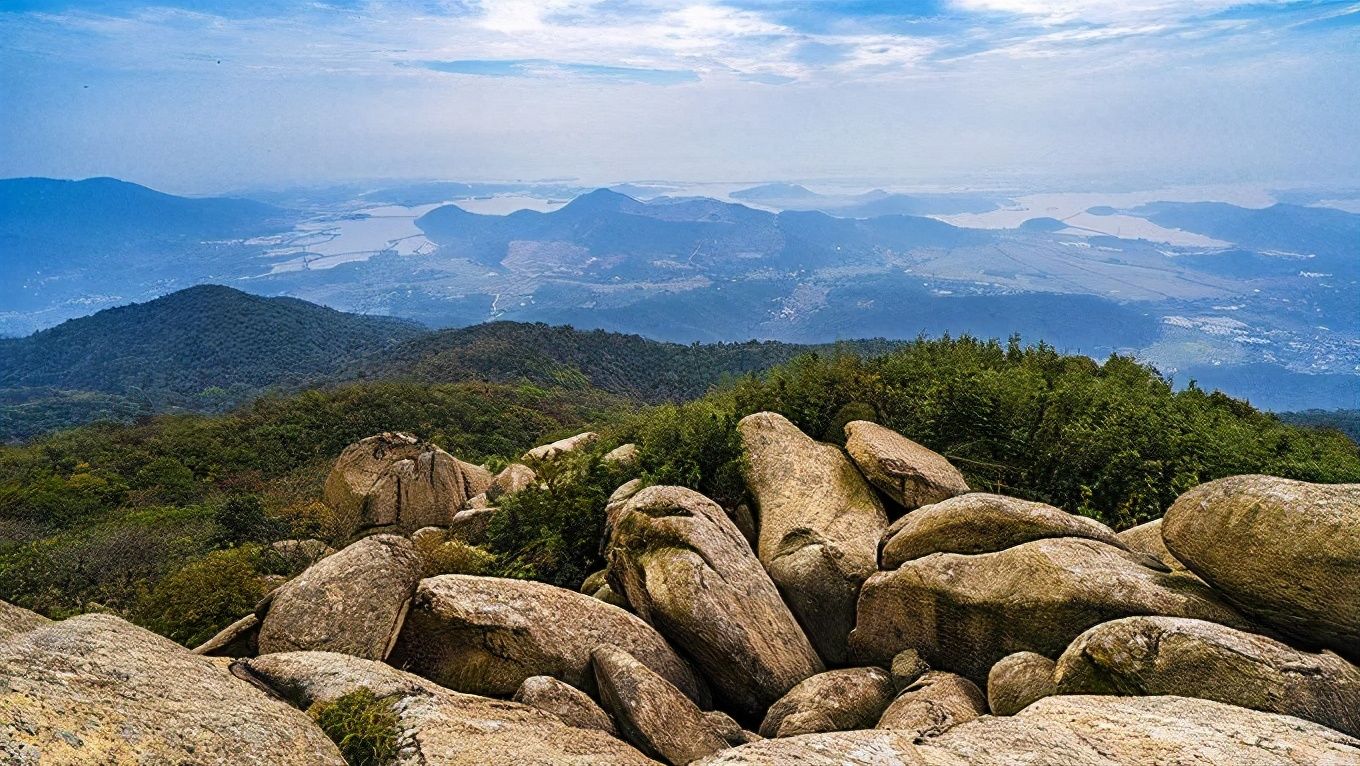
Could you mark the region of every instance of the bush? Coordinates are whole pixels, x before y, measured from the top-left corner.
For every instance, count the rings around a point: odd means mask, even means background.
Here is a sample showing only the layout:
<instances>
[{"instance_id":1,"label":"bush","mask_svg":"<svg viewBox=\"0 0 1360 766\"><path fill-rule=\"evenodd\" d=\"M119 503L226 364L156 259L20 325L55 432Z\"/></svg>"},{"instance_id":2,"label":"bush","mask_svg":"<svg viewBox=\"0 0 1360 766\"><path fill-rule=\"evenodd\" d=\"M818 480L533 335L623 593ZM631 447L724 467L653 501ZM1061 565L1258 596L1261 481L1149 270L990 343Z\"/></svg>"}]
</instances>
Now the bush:
<instances>
[{"instance_id":1,"label":"bush","mask_svg":"<svg viewBox=\"0 0 1360 766\"><path fill-rule=\"evenodd\" d=\"M145 627L189 647L200 645L230 623L251 612L270 588L256 567L260 549L249 546L212 552L181 567L145 590L132 611L133 620Z\"/></svg>"},{"instance_id":2,"label":"bush","mask_svg":"<svg viewBox=\"0 0 1360 766\"><path fill-rule=\"evenodd\" d=\"M487 575L495 570L497 561L495 556L482 548L456 540L452 540L422 548L420 552L424 564L422 577L430 577L445 574Z\"/></svg>"},{"instance_id":3,"label":"bush","mask_svg":"<svg viewBox=\"0 0 1360 766\"><path fill-rule=\"evenodd\" d=\"M359 689L326 702L315 702L308 710L308 714L337 746L349 766L384 766L393 762L397 753L398 720L390 698L379 698L369 689Z\"/></svg>"}]
</instances>

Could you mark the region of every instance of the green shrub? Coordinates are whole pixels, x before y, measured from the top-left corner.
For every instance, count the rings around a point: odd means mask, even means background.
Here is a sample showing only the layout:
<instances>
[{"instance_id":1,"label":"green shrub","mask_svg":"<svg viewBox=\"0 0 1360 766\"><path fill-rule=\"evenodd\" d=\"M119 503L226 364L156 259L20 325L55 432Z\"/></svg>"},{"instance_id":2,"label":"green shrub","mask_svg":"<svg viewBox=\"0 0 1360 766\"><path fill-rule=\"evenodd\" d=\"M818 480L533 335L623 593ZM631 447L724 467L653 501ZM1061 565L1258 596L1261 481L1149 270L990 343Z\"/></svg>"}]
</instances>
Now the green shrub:
<instances>
[{"instance_id":1,"label":"green shrub","mask_svg":"<svg viewBox=\"0 0 1360 766\"><path fill-rule=\"evenodd\" d=\"M317 702L310 706L308 714L337 746L349 766L384 766L393 762L397 752L398 720L390 698L379 698L369 689L359 689L326 702Z\"/></svg>"},{"instance_id":2,"label":"green shrub","mask_svg":"<svg viewBox=\"0 0 1360 766\"><path fill-rule=\"evenodd\" d=\"M132 618L139 624L189 647L200 645L230 623L251 612L270 588L257 569L259 550L251 546L211 552L182 566L146 589L133 607Z\"/></svg>"},{"instance_id":3,"label":"green shrub","mask_svg":"<svg viewBox=\"0 0 1360 766\"><path fill-rule=\"evenodd\" d=\"M496 569L497 559L493 554L480 547L470 545L459 540L451 540L419 550L424 564L423 577L431 577L444 574L486 575L491 573Z\"/></svg>"}]
</instances>

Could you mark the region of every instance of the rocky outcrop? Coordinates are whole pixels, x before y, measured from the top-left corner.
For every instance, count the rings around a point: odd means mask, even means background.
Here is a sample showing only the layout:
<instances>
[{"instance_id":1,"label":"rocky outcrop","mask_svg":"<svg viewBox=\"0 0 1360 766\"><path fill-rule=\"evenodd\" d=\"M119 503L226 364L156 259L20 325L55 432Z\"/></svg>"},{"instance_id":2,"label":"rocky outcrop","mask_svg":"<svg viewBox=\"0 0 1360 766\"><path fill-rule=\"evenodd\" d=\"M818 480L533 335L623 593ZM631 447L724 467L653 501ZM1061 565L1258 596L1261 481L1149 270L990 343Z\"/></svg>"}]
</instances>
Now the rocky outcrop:
<instances>
[{"instance_id":1,"label":"rocky outcrop","mask_svg":"<svg viewBox=\"0 0 1360 766\"><path fill-rule=\"evenodd\" d=\"M889 673L875 666L827 671L810 677L801 682L770 707L760 727L762 737L784 737L820 732L871 728L893 698L894 690Z\"/></svg>"},{"instance_id":2,"label":"rocky outcrop","mask_svg":"<svg viewBox=\"0 0 1360 766\"><path fill-rule=\"evenodd\" d=\"M513 696L512 700L553 714L567 724L577 728L598 730L614 736L620 735L612 718L592 699L583 692L550 676L533 676L524 680Z\"/></svg>"},{"instance_id":3,"label":"rocky outcrop","mask_svg":"<svg viewBox=\"0 0 1360 766\"><path fill-rule=\"evenodd\" d=\"M533 448L524 454L521 459L527 463L550 463L563 455L579 451L595 443L599 438L599 434L592 432L586 432Z\"/></svg>"},{"instance_id":4,"label":"rocky outcrop","mask_svg":"<svg viewBox=\"0 0 1360 766\"><path fill-rule=\"evenodd\" d=\"M492 480L486 469L459 460L440 449L409 434L389 432L366 438L346 448L337 460L325 483L324 495L326 502L340 514L350 515L358 528L393 527L408 531L427 526L446 526L468 498L486 491Z\"/></svg>"},{"instance_id":5,"label":"rocky outcrop","mask_svg":"<svg viewBox=\"0 0 1360 766\"><path fill-rule=\"evenodd\" d=\"M1360 578L1360 484L1322 485L1265 476L1238 476L1202 484L1179 497L1163 519L1162 536L1172 555L1214 588L1222 592L1247 615L1283 633L1314 645L1331 648L1355 660L1360 660Z\"/></svg>"},{"instance_id":6,"label":"rocky outcrop","mask_svg":"<svg viewBox=\"0 0 1360 766\"><path fill-rule=\"evenodd\" d=\"M1048 766L1147 766L1151 764L1210 766L1291 766L1348 765L1360 762L1360 740L1306 721L1202 700L1173 697L1140 698L1065 696L1042 699L1014 716L977 718L917 744L907 731L877 730L830 733L763 741L731 749L699 763L706 766L1014 766L1021 763Z\"/></svg>"},{"instance_id":7,"label":"rocky outcrop","mask_svg":"<svg viewBox=\"0 0 1360 766\"><path fill-rule=\"evenodd\" d=\"M866 664L886 664L901 650L914 647L933 668L958 673L981 685L991 666L1007 654L1026 650L1056 658L1077 635L1094 625L1127 616L1155 614L1203 619L1243 627L1243 619L1207 587L1186 578L1142 566L1140 556L1090 539L1056 538L1035 541L994 553L974 555L934 554L905 563L900 569L876 575L865 584L859 607L859 621L851 638L853 656Z\"/></svg>"},{"instance_id":8,"label":"rocky outcrop","mask_svg":"<svg viewBox=\"0 0 1360 766\"><path fill-rule=\"evenodd\" d=\"M729 518L717 504L696 492L684 488L656 486L641 490L613 511L614 524L608 551L610 581L641 616L686 651L731 710L755 717L799 682L824 668L767 574Z\"/></svg>"},{"instance_id":9,"label":"rocky outcrop","mask_svg":"<svg viewBox=\"0 0 1360 766\"><path fill-rule=\"evenodd\" d=\"M656 763L622 741L601 732L569 726L552 714L522 704L455 692L381 663L325 652L301 652L270 655L242 662L232 670L305 708L363 689L390 700L398 721L396 766L484 766L488 764L552 764L556 766L648 766Z\"/></svg>"},{"instance_id":10,"label":"rocky outcrop","mask_svg":"<svg viewBox=\"0 0 1360 766\"><path fill-rule=\"evenodd\" d=\"M624 737L646 753L676 766L682 766L729 747L727 742L711 729L702 712L690 698L628 653L613 646L601 645L593 651L593 667L601 701L613 714Z\"/></svg>"},{"instance_id":11,"label":"rocky outcrop","mask_svg":"<svg viewBox=\"0 0 1360 766\"><path fill-rule=\"evenodd\" d=\"M231 657L249 657L258 654L258 638L261 621L257 615L253 613L245 616L232 623L204 643L194 648L193 653L204 656Z\"/></svg>"},{"instance_id":12,"label":"rocky outcrop","mask_svg":"<svg viewBox=\"0 0 1360 766\"><path fill-rule=\"evenodd\" d=\"M89 614L31 628L0 642L0 760L6 763L63 764L137 763L154 764L236 764L266 766L345 765L335 746L304 714L233 677L210 659L194 655L175 643L109 615Z\"/></svg>"},{"instance_id":13,"label":"rocky outcrop","mask_svg":"<svg viewBox=\"0 0 1360 766\"><path fill-rule=\"evenodd\" d=\"M1038 539L1068 537L1092 539L1120 548L1126 547L1108 527L1092 519L1067 513L1050 505L987 493L972 493L924 506L898 519L884 534L881 558L882 569L895 569L907 561L934 553L980 554L998 551Z\"/></svg>"},{"instance_id":14,"label":"rocky outcrop","mask_svg":"<svg viewBox=\"0 0 1360 766\"><path fill-rule=\"evenodd\" d=\"M590 666L590 652L601 644L612 644L626 651L700 703L706 701L706 690L687 665L651 626L631 614L580 593L537 582L462 575L445 575L422 580L390 662L453 690L485 695L510 696L528 676L548 675L589 692L594 689L594 678Z\"/></svg>"},{"instance_id":15,"label":"rocky outcrop","mask_svg":"<svg viewBox=\"0 0 1360 766\"><path fill-rule=\"evenodd\" d=\"M1161 617L1132 617L1102 624L1080 635L1059 658L1054 676L1059 694L1171 695L1202 698L1310 720L1354 736L1360 736L1360 669L1331 652L1311 653L1299 651L1270 638L1199 620Z\"/></svg>"},{"instance_id":16,"label":"rocky outcrop","mask_svg":"<svg viewBox=\"0 0 1360 766\"><path fill-rule=\"evenodd\" d=\"M1162 538L1162 518L1120 531L1117 536L1127 549L1150 556L1160 561L1171 570L1181 572L1187 571L1185 566L1170 553Z\"/></svg>"},{"instance_id":17,"label":"rocky outcrop","mask_svg":"<svg viewBox=\"0 0 1360 766\"><path fill-rule=\"evenodd\" d=\"M758 555L824 661L838 665L846 660L846 640L855 620L855 606L861 584L876 571L878 542L888 522L883 506L862 475L838 448L812 440L780 414L764 412L745 417L737 424L746 457L746 481L758 509Z\"/></svg>"},{"instance_id":18,"label":"rocky outcrop","mask_svg":"<svg viewBox=\"0 0 1360 766\"><path fill-rule=\"evenodd\" d=\"M0 642L12 636L49 623L48 619L34 612L0 600Z\"/></svg>"},{"instance_id":19,"label":"rocky outcrop","mask_svg":"<svg viewBox=\"0 0 1360 766\"><path fill-rule=\"evenodd\" d=\"M988 706L993 715L1013 715L1038 700L1058 693L1054 678L1055 660L1032 652L1016 652L998 661L989 671L986 685Z\"/></svg>"},{"instance_id":20,"label":"rocky outcrop","mask_svg":"<svg viewBox=\"0 0 1360 766\"><path fill-rule=\"evenodd\" d=\"M868 421L853 421L845 424L846 450L868 480L896 504L908 511L970 492L963 475L943 456L887 428Z\"/></svg>"},{"instance_id":21,"label":"rocky outcrop","mask_svg":"<svg viewBox=\"0 0 1360 766\"><path fill-rule=\"evenodd\" d=\"M400 629L421 573L422 561L410 539L393 535L379 535L365 538L320 561L274 592L259 628L258 647L260 654L305 650L327 651L380 660L386 658Z\"/></svg>"},{"instance_id":22,"label":"rocky outcrop","mask_svg":"<svg viewBox=\"0 0 1360 766\"><path fill-rule=\"evenodd\" d=\"M886 707L875 728L909 732L915 737L928 737L936 735L987 713L987 704L980 689L970 681L960 675L930 670L905 689Z\"/></svg>"},{"instance_id":23,"label":"rocky outcrop","mask_svg":"<svg viewBox=\"0 0 1360 766\"><path fill-rule=\"evenodd\" d=\"M625 469L636 467L641 459L640 451L637 445L632 443L626 443L606 453L601 459L605 463Z\"/></svg>"},{"instance_id":24,"label":"rocky outcrop","mask_svg":"<svg viewBox=\"0 0 1360 766\"><path fill-rule=\"evenodd\" d=\"M460 541L470 545L480 545L486 542L489 529L492 520L500 510L496 508L463 509L454 515L450 521L446 534L447 539Z\"/></svg>"},{"instance_id":25,"label":"rocky outcrop","mask_svg":"<svg viewBox=\"0 0 1360 766\"><path fill-rule=\"evenodd\" d=\"M486 496L488 503L494 503L506 496L515 494L534 485L537 481L536 473L529 467L520 463L512 463L495 476L492 482L486 491Z\"/></svg>"}]
</instances>

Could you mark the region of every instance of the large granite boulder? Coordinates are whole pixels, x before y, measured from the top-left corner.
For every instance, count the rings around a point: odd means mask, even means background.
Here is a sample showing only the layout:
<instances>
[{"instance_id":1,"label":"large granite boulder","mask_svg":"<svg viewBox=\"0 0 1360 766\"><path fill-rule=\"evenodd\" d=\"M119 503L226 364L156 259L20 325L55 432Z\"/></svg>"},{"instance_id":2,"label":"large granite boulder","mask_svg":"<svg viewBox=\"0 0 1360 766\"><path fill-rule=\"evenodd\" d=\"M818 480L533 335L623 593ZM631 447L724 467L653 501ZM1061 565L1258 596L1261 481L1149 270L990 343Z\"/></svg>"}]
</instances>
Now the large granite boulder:
<instances>
[{"instance_id":1,"label":"large granite boulder","mask_svg":"<svg viewBox=\"0 0 1360 766\"><path fill-rule=\"evenodd\" d=\"M579 728L598 730L614 736L620 735L613 720L595 701L583 692L550 676L533 676L524 680L511 700L551 713L569 725Z\"/></svg>"},{"instance_id":2,"label":"large granite boulder","mask_svg":"<svg viewBox=\"0 0 1360 766\"><path fill-rule=\"evenodd\" d=\"M1360 761L1360 740L1307 721L1203 700L1174 697L1107 697L1061 696L1040 700L1013 717L982 716L918 743L912 733L881 729L820 734L762 741L727 750L699 763L703 766L1017 766L1150 766L1351 766Z\"/></svg>"},{"instance_id":3,"label":"large granite boulder","mask_svg":"<svg viewBox=\"0 0 1360 766\"><path fill-rule=\"evenodd\" d=\"M1188 571L1184 564L1175 558L1167 548L1162 538L1162 518L1129 528L1116 535L1127 549L1153 557L1173 571L1182 572Z\"/></svg>"},{"instance_id":4,"label":"large granite boulder","mask_svg":"<svg viewBox=\"0 0 1360 766\"><path fill-rule=\"evenodd\" d=\"M771 580L734 524L717 504L697 492L679 487L655 486L640 490L614 511L614 529L607 550L611 584L643 618L685 650L730 709L754 718L799 682L823 669L822 664Z\"/></svg>"},{"instance_id":5,"label":"large granite boulder","mask_svg":"<svg viewBox=\"0 0 1360 766\"><path fill-rule=\"evenodd\" d=\"M263 654L304 650L327 651L380 660L388 655L405 618L412 595L420 578L423 562L411 540L395 535L377 535L363 539L322 560L274 591L258 630L258 651Z\"/></svg>"},{"instance_id":6,"label":"large granite boulder","mask_svg":"<svg viewBox=\"0 0 1360 766\"><path fill-rule=\"evenodd\" d=\"M715 732L699 708L690 698L628 653L611 645L601 645L593 651L593 667L601 701L613 714L624 737L646 753L676 766L682 766L727 748L729 744Z\"/></svg>"},{"instance_id":7,"label":"large granite boulder","mask_svg":"<svg viewBox=\"0 0 1360 766\"><path fill-rule=\"evenodd\" d=\"M846 660L846 640L855 620L855 605L862 582L877 570L878 542L888 522L881 501L839 447L815 442L780 414L764 412L745 417L737 424L746 457L746 480L758 510L758 555L824 661L838 665Z\"/></svg>"},{"instance_id":8,"label":"large granite boulder","mask_svg":"<svg viewBox=\"0 0 1360 766\"><path fill-rule=\"evenodd\" d=\"M1354 736L1360 736L1360 669L1328 650L1317 654L1297 650L1271 638L1200 620L1163 617L1131 617L1098 625L1079 636L1059 658L1054 675L1058 694L1171 695L1202 698L1310 720Z\"/></svg>"},{"instance_id":9,"label":"large granite boulder","mask_svg":"<svg viewBox=\"0 0 1360 766\"><path fill-rule=\"evenodd\" d=\"M801 682L770 707L760 727L762 737L782 737L821 732L871 728L893 698L894 690L890 675L878 667L863 667L828 671L810 677Z\"/></svg>"},{"instance_id":10,"label":"large granite boulder","mask_svg":"<svg viewBox=\"0 0 1360 766\"><path fill-rule=\"evenodd\" d=\"M699 703L707 702L706 689L688 666L650 625L628 612L579 593L539 582L461 575L443 575L421 581L390 662L456 691L508 697L530 676L548 675L589 692L595 688L589 660L592 649L605 642L627 651Z\"/></svg>"},{"instance_id":11,"label":"large granite boulder","mask_svg":"<svg viewBox=\"0 0 1360 766\"><path fill-rule=\"evenodd\" d=\"M390 527L411 531L427 526L446 526L468 499L487 490L493 477L485 469L459 460L440 449L409 434L388 432L365 438L347 447L338 458L325 483L324 499L335 510L352 518L357 528Z\"/></svg>"},{"instance_id":12,"label":"large granite boulder","mask_svg":"<svg viewBox=\"0 0 1360 766\"><path fill-rule=\"evenodd\" d=\"M550 463L564 455L580 451L598 441L599 435L593 432L585 432L556 441L549 444L538 446L526 452L521 458L524 462L534 464Z\"/></svg>"},{"instance_id":13,"label":"large granite boulder","mask_svg":"<svg viewBox=\"0 0 1360 766\"><path fill-rule=\"evenodd\" d=\"M1207 587L1192 580L1141 565L1143 557L1103 543L1083 538L1050 538L1027 543L998 552L977 555L935 554L904 563L900 569L876 575L865 584L859 607L859 622L851 638L853 656L866 664L886 664L901 650L914 647L933 668L958 673L981 685L992 665L1008 654L1026 650L1056 658L1077 635L1094 625L1127 616L1157 614L1198 618L1244 627L1244 619Z\"/></svg>"},{"instance_id":14,"label":"large granite boulder","mask_svg":"<svg viewBox=\"0 0 1360 766\"><path fill-rule=\"evenodd\" d=\"M534 485L538 480L535 472L526 465L519 463L512 463L495 476L485 493L488 503L498 502L503 497L515 494Z\"/></svg>"},{"instance_id":15,"label":"large granite boulder","mask_svg":"<svg viewBox=\"0 0 1360 766\"><path fill-rule=\"evenodd\" d=\"M49 623L48 619L34 612L4 601L0 600L0 642L12 636Z\"/></svg>"},{"instance_id":16,"label":"large granite boulder","mask_svg":"<svg viewBox=\"0 0 1360 766\"><path fill-rule=\"evenodd\" d=\"M934 736L987 713L987 703L980 689L974 683L956 674L938 671L929 671L905 689L886 707L875 728L909 732L918 737Z\"/></svg>"},{"instance_id":17,"label":"large granite boulder","mask_svg":"<svg viewBox=\"0 0 1360 766\"><path fill-rule=\"evenodd\" d=\"M1054 677L1056 662L1051 658L1031 652L1018 652L1002 658L989 670L986 686L988 706L993 715L1013 715L1038 700L1058 693Z\"/></svg>"},{"instance_id":18,"label":"large granite boulder","mask_svg":"<svg viewBox=\"0 0 1360 766\"><path fill-rule=\"evenodd\" d=\"M1360 550L1360 484L1322 485L1273 477L1248 475L1222 479L1195 487L1178 498L1163 519L1162 536L1171 554L1255 620L1312 645L1328 647L1360 661Z\"/></svg>"},{"instance_id":19,"label":"large granite boulder","mask_svg":"<svg viewBox=\"0 0 1360 766\"><path fill-rule=\"evenodd\" d=\"M895 503L908 511L967 493L970 489L961 473L943 456L887 428L868 421L851 421L844 426L847 452L869 481Z\"/></svg>"},{"instance_id":20,"label":"large granite boulder","mask_svg":"<svg viewBox=\"0 0 1360 766\"><path fill-rule=\"evenodd\" d=\"M0 761L9 764L229 764L268 766L345 765L337 748L307 716L232 676L208 658L196 656L175 643L109 615L89 614L34 627L0 642Z\"/></svg>"},{"instance_id":21,"label":"large granite boulder","mask_svg":"<svg viewBox=\"0 0 1360 766\"><path fill-rule=\"evenodd\" d=\"M1119 548L1126 548L1111 529L1093 519L1071 514L1046 504L986 493L970 493L922 507L902 517L892 524L884 535L881 559L882 569L895 569L904 562L934 553L978 554L998 551L1038 539L1068 537L1093 539Z\"/></svg>"},{"instance_id":22,"label":"large granite boulder","mask_svg":"<svg viewBox=\"0 0 1360 766\"><path fill-rule=\"evenodd\" d=\"M655 762L619 740L602 732L570 726L554 715L524 704L455 692L382 663L326 652L298 652L270 655L240 662L232 670L304 708L364 689L390 701L398 722L396 766L483 766L487 764L575 766L654 766Z\"/></svg>"}]
</instances>

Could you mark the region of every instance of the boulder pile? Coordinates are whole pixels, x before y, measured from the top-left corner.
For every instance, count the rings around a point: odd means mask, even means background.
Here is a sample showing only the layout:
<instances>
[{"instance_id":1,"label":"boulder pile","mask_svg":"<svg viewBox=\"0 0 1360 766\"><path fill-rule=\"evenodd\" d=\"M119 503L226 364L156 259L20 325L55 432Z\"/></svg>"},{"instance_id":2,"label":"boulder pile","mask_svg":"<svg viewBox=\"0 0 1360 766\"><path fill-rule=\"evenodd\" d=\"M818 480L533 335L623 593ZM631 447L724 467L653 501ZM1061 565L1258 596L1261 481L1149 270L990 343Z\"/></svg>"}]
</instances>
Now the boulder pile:
<instances>
[{"instance_id":1,"label":"boulder pile","mask_svg":"<svg viewBox=\"0 0 1360 766\"><path fill-rule=\"evenodd\" d=\"M55 623L0 601L0 763L342 764L341 752L307 711L363 691L390 710L395 748L390 763L426 766L498 764L773 766L786 764L1135 766L1143 764L1360 766L1360 485L1319 485L1265 476L1233 476L1189 489L1160 520L1123 531L1029 500L973 491L947 458L876 423L849 422L845 448L817 442L780 414L765 412L740 421L748 501L728 509L692 489L628 482L602 508L604 565L573 590L544 583L467 574L428 575L426 552L450 545L476 550L500 501L553 476L553 462L583 449L617 467L640 465L637 447L614 448L590 432L536 448L496 476L406 434L379 434L346 448L326 484L327 501L356 515L367 535L336 552L303 540L311 565L194 653L110 615L84 615Z\"/></svg>"}]
</instances>

